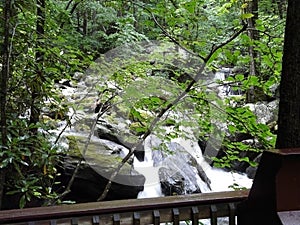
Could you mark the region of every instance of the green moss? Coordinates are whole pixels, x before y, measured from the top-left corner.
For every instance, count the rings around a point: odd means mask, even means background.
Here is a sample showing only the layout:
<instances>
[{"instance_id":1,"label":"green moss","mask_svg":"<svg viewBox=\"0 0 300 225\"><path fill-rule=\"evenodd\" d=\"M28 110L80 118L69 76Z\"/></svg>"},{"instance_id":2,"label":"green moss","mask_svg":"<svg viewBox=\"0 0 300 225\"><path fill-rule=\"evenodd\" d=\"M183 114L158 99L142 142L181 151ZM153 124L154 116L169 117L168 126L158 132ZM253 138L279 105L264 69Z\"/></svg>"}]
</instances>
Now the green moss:
<instances>
[{"instance_id":1,"label":"green moss","mask_svg":"<svg viewBox=\"0 0 300 225\"><path fill-rule=\"evenodd\" d=\"M68 155L77 158L81 158L83 157L86 162L96 170L100 168L106 171L111 171L118 167L122 161L122 159L119 155L115 154L111 154L111 150L105 145L98 141L91 140L87 147L84 157L83 155L84 149L87 141L87 137L81 136L76 136L72 135L67 137L69 144L69 150ZM122 168L120 173L126 174L130 173L131 169L131 165L130 166L127 162Z\"/></svg>"}]
</instances>

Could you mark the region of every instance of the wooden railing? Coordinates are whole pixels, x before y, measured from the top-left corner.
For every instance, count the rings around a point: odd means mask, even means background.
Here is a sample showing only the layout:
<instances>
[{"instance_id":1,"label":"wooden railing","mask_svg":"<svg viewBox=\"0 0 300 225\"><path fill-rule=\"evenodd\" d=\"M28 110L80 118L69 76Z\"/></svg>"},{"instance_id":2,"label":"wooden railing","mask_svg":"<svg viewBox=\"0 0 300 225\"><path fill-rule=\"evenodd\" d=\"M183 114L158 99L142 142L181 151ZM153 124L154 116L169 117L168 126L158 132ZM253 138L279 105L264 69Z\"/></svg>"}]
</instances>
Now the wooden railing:
<instances>
[{"instance_id":1,"label":"wooden railing","mask_svg":"<svg viewBox=\"0 0 300 225\"><path fill-rule=\"evenodd\" d=\"M69 205L21 209L0 211L0 224L17 224L38 225L42 224L55 225L82 225L110 224L114 225L121 224L158 224L167 222L171 222L175 225L180 223L180 221L189 221L193 224L198 224L200 219L210 218L211 224L216 225L218 217L227 217L229 225L234 225L236 220L236 208L237 204L246 199L248 195L248 190L236 191L197 194L190 195L140 199L122 200L88 203Z\"/></svg>"},{"instance_id":2,"label":"wooden railing","mask_svg":"<svg viewBox=\"0 0 300 225\"><path fill-rule=\"evenodd\" d=\"M171 222L175 225L179 225L181 221L189 221L189 224L201 224L198 220L210 218L211 225L217 225L219 217L227 217L229 225L237 224L242 225L300 225L300 148L296 149L287 149L264 151L250 191L246 190L197 194L154 198L123 200L67 205L0 211L0 224L53 225L117 225L121 224L128 225L135 224L133 225L156 224Z\"/></svg>"},{"instance_id":3,"label":"wooden railing","mask_svg":"<svg viewBox=\"0 0 300 225\"><path fill-rule=\"evenodd\" d=\"M299 225L300 223L300 148L293 148L291 149L277 149L266 151L263 153L247 200L238 206L238 225Z\"/></svg>"}]
</instances>

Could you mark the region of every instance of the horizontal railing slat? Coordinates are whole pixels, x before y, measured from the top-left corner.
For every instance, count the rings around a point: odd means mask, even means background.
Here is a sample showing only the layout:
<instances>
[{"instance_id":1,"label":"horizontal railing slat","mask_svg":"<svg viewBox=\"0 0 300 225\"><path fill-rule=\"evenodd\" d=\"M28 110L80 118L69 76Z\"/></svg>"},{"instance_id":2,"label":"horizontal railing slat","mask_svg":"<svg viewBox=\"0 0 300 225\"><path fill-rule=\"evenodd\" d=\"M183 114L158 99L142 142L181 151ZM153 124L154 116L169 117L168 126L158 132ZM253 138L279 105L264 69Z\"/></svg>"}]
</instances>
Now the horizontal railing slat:
<instances>
[{"instance_id":1,"label":"horizontal railing slat","mask_svg":"<svg viewBox=\"0 0 300 225\"><path fill-rule=\"evenodd\" d=\"M172 209L166 209L156 210L159 214L159 218L154 216L154 214L150 211L142 211L138 214L140 214L140 224L157 224L169 222L187 221L188 220L192 221L194 217L195 218L194 224L198 224L198 219L204 219L211 218L211 209L209 205L204 206L200 206L186 207L180 208L179 220L174 221L174 216L172 213ZM99 217L99 225L111 225L119 223L123 225L134 225L134 213L130 212L125 213L117 214L106 214ZM221 204L217 205L217 213L213 215L215 220L217 216L218 217L228 217L229 213L229 209L228 204ZM93 225L93 216L88 216L84 217L78 217L78 224L83 225ZM57 225L71 225L73 221L72 222L72 218L64 218L55 220ZM34 225L48 225L50 224L49 220L44 220L40 221L36 221ZM193 208L197 208L199 214L192 216ZM18 225L27 225L29 224L24 222L22 223L12 223Z\"/></svg>"},{"instance_id":2,"label":"horizontal railing slat","mask_svg":"<svg viewBox=\"0 0 300 225\"><path fill-rule=\"evenodd\" d=\"M248 196L248 190L242 190L238 191L232 191L222 192L206 193L187 195L161 197L157 198L133 199L85 203L69 205L64 205L43 207L19 209L0 211L0 223L21 222L48 220L64 218L73 218L89 216L90 224L92 224L92 216L96 215L100 217L100 225L102 220L113 223L113 219L111 215L119 215L123 223L123 217L132 221L127 224L133 223L133 212L140 212L140 224L147 224L143 222L155 223L155 221L164 222L172 221L174 219L172 209L176 208L180 208L180 220L191 219L192 211L191 212L193 206L199 206L199 211L198 218L209 218L209 208L205 207L200 210L201 207L207 205L214 205L239 202L245 200ZM227 217L229 212L228 205L224 209L220 211L220 217L223 211ZM155 209L160 215L156 219L154 215ZM120 222L115 218L115 225ZM218 215L219 217L219 208L218 210Z\"/></svg>"}]
</instances>

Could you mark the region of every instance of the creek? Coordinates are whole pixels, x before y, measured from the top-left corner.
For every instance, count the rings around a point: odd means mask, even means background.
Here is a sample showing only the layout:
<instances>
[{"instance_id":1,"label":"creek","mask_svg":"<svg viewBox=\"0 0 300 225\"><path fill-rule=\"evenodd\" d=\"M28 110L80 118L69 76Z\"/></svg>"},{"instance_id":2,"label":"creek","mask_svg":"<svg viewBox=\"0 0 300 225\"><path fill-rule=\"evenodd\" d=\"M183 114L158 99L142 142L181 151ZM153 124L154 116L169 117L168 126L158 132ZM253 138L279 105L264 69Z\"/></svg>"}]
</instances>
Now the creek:
<instances>
[{"instance_id":1,"label":"creek","mask_svg":"<svg viewBox=\"0 0 300 225\"><path fill-rule=\"evenodd\" d=\"M203 68L199 63L199 58L192 55L175 46L156 43L142 45L127 46L115 49L109 52L92 66L84 73L75 73L72 81L62 82L58 85L62 92L62 98L71 105L68 114L72 124L64 131L64 136L75 138L77 142L76 148L80 150L87 163L98 175L90 178L102 180L95 185L104 185L118 166L120 162L132 148L135 148L134 155L125 163L120 175L114 181L121 184L114 188L110 199L120 199L129 197L125 194L131 193L130 198L147 198L171 195L184 195L196 193L227 191L242 188L250 188L253 180L243 173L213 167L211 158L217 155L222 146L222 142L227 128L226 120L227 116L221 102L229 96L243 94L240 90L231 90L229 83L222 84L218 83L234 73L232 68L220 68L218 72L198 73L199 69ZM179 95L183 96L177 107L173 107L161 117L149 136L138 145L144 131L144 122L154 121L160 110L151 108L143 108L142 104L153 106L157 103L161 104L172 102ZM181 83L193 80L197 80L194 90L196 95L203 92L210 102L209 109L202 114L197 110L195 101L191 101L182 91ZM257 115L258 121L268 125L276 119L276 101L268 103L262 102L249 106ZM212 124L216 128L207 139L206 146L201 145L199 138L203 132L199 119ZM87 188L86 174L81 174L78 184L78 191L75 195L82 194L82 188ZM60 145L65 145L66 149L70 149L70 143L62 135ZM208 220L202 220L202 224L209 224ZM99 191L100 187L96 186L92 189ZM226 224L222 219L218 224ZM96 200L94 195L90 200ZM199 75L203 75L199 81Z\"/></svg>"},{"instance_id":2,"label":"creek","mask_svg":"<svg viewBox=\"0 0 300 225\"><path fill-rule=\"evenodd\" d=\"M233 94L228 85L220 85L217 80L223 80L233 72L230 68L222 68L214 74L210 72L206 73L203 66L199 64L199 58L171 43L148 42L137 45L122 46L108 52L98 60L84 73L75 73L71 82L59 82L63 97L71 106L68 114L71 125L64 133L77 141L76 148L80 150L88 165L102 177L108 179L124 156L134 148L134 155L124 165L115 181L117 183L127 186L126 193L131 185L140 186L134 190L144 189L138 193L137 198L143 198L170 195L180 195L205 192L233 190L235 188L249 188L253 181L244 174L212 167L211 157L217 156L225 134L226 126L226 114L219 100ZM197 103L182 90L181 84L196 79L195 91L194 95L201 93L205 94L209 103L208 108L197 109ZM153 127L149 136L141 142L141 138L145 130L145 123L151 123L162 109L162 105L176 100L178 96L182 96L176 107L171 107L169 111L163 114ZM199 138L203 132L200 124L211 123L215 128L207 139L206 147L199 147ZM85 174L79 179L84 180Z\"/></svg>"},{"instance_id":3,"label":"creek","mask_svg":"<svg viewBox=\"0 0 300 225\"><path fill-rule=\"evenodd\" d=\"M200 151L200 147L195 147L193 156L195 157L198 163L200 163L206 175L210 181L210 188L200 179L198 177L197 183L200 188L202 193L207 192L230 191L234 190L234 188L250 188L252 184L252 179L248 178L246 174L231 171L227 171L223 169L210 166L208 162L205 161ZM155 166L155 160L153 160L153 153L151 148L145 148L145 161L141 162L135 159L133 165L136 170L145 176L146 179L144 187L144 190L139 193L138 198L159 197L164 195L161 189L161 182L159 178L159 170L162 166ZM177 170L186 175L183 176L188 176L188 170L185 170L184 166L185 162L180 162L183 164L179 165L178 166Z\"/></svg>"},{"instance_id":4,"label":"creek","mask_svg":"<svg viewBox=\"0 0 300 225\"><path fill-rule=\"evenodd\" d=\"M203 192L211 192L233 190L236 188L249 188L252 184L252 179L248 178L246 174L226 170L219 168L212 167L208 161L203 157L203 152L198 143L192 135L192 131L183 128L187 137L178 138L174 138L167 143L168 154L160 149L161 139L155 135L148 136L144 143L141 151L143 160L139 157L133 157L131 166L133 170L141 174L145 177L144 190L138 193L137 198L144 198L178 194L187 194ZM78 109L70 108L69 116L73 119L71 128L66 130L64 134L78 138L87 138L88 134L87 130L91 129L91 121L95 121L95 109L98 98L98 94L92 85L95 78L91 77L84 77L83 74L77 74L77 85L63 86L62 92L67 101L75 103ZM121 117L122 112L108 112L109 116L114 115L115 118L108 117L100 120L96 127L97 132L92 135L92 140L90 146L95 145L98 153L92 152L95 150L88 149L86 157L88 163L93 164L95 155L104 153L98 149L110 150L110 154L118 153L119 157L124 157L128 152L130 148L138 139L134 137L132 142L132 135L126 139L123 137L128 137L128 127L129 119ZM216 74L215 79L224 79L229 72L225 68ZM218 87L219 95L224 96L228 94L228 87ZM103 168L99 168L92 166L95 171L102 175Z\"/></svg>"}]
</instances>

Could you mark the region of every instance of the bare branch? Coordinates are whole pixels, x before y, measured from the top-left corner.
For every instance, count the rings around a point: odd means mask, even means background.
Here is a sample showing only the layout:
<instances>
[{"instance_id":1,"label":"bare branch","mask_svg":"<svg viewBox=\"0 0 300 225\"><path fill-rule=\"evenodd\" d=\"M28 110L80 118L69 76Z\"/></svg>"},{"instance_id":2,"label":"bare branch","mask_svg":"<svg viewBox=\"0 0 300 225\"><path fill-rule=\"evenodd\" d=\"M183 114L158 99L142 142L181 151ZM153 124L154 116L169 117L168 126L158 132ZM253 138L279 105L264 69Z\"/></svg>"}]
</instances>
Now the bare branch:
<instances>
[{"instance_id":1,"label":"bare branch","mask_svg":"<svg viewBox=\"0 0 300 225\"><path fill-rule=\"evenodd\" d=\"M169 103L166 107L161 110L151 123L147 130L136 144L132 148L128 154L124 157L122 161L111 175L109 180L103 192L97 201L101 201L105 199L112 185L112 183L118 174L121 169L134 153L138 146L140 146L145 140L152 132L154 128L161 119L163 115L167 112L173 107L177 105L191 90L195 83L199 81L203 72L205 68L206 64L215 52L226 45L237 37L244 31L245 31L247 26L244 24L242 28L233 34L229 39L218 45L213 47L211 51L207 56L208 57L203 57L193 52L180 44L175 38L171 36L163 26L159 24L156 18L152 12L147 8L141 5L136 4L141 7L150 13L154 21L157 25L168 38L175 44L192 55L198 57L204 61L199 70L196 74L195 78L188 84L184 91L179 94L176 99Z\"/></svg>"},{"instance_id":2,"label":"bare branch","mask_svg":"<svg viewBox=\"0 0 300 225\"><path fill-rule=\"evenodd\" d=\"M75 3L71 9L69 13L69 15L72 15L75 11L77 7L80 3L84 2L86 0L82 0L80 1ZM66 10L68 10L70 6L73 1L74 0L70 0L67 5L65 9ZM61 29L64 27L65 23L65 21L63 21L60 26L60 30Z\"/></svg>"},{"instance_id":3,"label":"bare branch","mask_svg":"<svg viewBox=\"0 0 300 225\"><path fill-rule=\"evenodd\" d=\"M66 4L65 10L68 10L73 1L74 0L70 0L67 5Z\"/></svg>"},{"instance_id":4,"label":"bare branch","mask_svg":"<svg viewBox=\"0 0 300 225\"><path fill-rule=\"evenodd\" d=\"M172 42L177 45L184 50L190 54L194 56L200 57L200 58L204 60L204 58L203 58L194 52L188 49L180 44L179 41L178 41L170 34L169 33L157 20L155 16L151 10L149 9L148 8L136 3L133 3L141 7L151 14L151 16L156 25L160 28L164 35L170 39L171 41Z\"/></svg>"},{"instance_id":5,"label":"bare branch","mask_svg":"<svg viewBox=\"0 0 300 225\"><path fill-rule=\"evenodd\" d=\"M217 50L223 47L232 41L239 36L242 32L246 31L247 27L247 25L248 24L244 23L242 28L236 32L232 34L232 36L230 38L223 42L218 45L214 46L213 46L211 51L208 55L204 60L206 62L208 61Z\"/></svg>"},{"instance_id":6,"label":"bare branch","mask_svg":"<svg viewBox=\"0 0 300 225\"><path fill-rule=\"evenodd\" d=\"M73 184L76 176L79 170L80 166L84 160L84 158L85 156L89 145L98 121L113 105L113 104L104 107L104 104L103 104L99 111L99 112L95 118L88 136L83 149L82 156L78 161L71 177L63 193L59 195L57 199L62 199L71 191L71 187ZM108 102L112 101L117 95L117 93L115 93L106 101ZM102 94L104 94L105 90ZM102 97L101 95L100 98ZM72 115L73 116L75 113Z\"/></svg>"}]
</instances>

